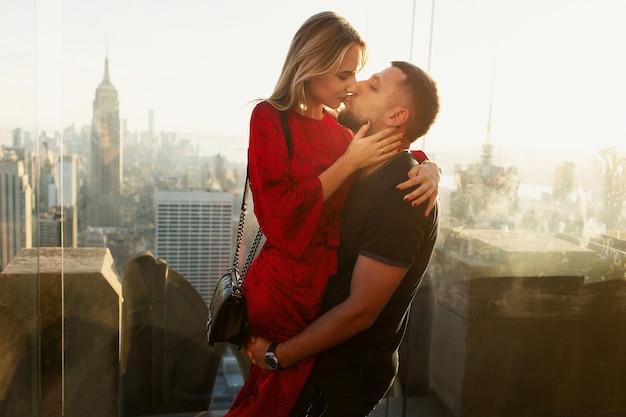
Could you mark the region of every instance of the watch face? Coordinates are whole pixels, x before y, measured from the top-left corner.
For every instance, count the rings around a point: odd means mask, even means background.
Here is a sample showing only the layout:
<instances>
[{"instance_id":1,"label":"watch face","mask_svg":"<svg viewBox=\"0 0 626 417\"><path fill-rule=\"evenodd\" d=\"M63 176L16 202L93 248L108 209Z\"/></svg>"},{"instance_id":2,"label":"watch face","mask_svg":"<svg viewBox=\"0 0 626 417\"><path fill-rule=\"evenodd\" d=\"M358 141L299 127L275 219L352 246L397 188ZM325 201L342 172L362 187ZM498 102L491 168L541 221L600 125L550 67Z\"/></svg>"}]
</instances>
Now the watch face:
<instances>
[{"instance_id":1,"label":"watch face","mask_svg":"<svg viewBox=\"0 0 626 417\"><path fill-rule=\"evenodd\" d=\"M266 356L265 361L267 366L270 370L274 371L279 369L279 362L277 358L272 354Z\"/></svg>"}]
</instances>

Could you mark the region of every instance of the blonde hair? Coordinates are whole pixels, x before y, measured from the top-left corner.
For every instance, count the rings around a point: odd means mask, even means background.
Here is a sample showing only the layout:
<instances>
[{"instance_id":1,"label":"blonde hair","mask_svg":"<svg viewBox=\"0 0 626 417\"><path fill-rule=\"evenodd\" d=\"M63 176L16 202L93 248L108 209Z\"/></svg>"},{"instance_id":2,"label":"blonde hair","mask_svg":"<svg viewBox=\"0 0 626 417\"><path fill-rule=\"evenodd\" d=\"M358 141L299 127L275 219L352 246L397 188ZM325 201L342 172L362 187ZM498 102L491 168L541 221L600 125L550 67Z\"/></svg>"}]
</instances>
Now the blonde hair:
<instances>
[{"instance_id":1,"label":"blonde hair","mask_svg":"<svg viewBox=\"0 0 626 417\"><path fill-rule=\"evenodd\" d=\"M361 59L357 71L363 67L367 59L367 49L366 44L359 34L346 19L333 12L322 12L312 16L304 22L293 38L281 73L273 93L267 100L278 110L285 110L297 107L304 108L306 99L305 88L306 82L312 78L328 76L337 72L348 50L356 44L362 48Z\"/></svg>"}]
</instances>

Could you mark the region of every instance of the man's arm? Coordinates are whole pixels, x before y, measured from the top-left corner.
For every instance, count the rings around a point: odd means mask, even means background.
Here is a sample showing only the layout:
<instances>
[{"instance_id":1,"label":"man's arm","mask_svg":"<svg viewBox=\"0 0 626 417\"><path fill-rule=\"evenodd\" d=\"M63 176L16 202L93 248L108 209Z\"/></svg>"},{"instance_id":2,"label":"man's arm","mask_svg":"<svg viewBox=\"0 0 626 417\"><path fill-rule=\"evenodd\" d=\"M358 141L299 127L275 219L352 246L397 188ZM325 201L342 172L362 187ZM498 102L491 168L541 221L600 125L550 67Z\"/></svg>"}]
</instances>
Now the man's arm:
<instances>
[{"instance_id":1,"label":"man's arm","mask_svg":"<svg viewBox=\"0 0 626 417\"><path fill-rule=\"evenodd\" d=\"M406 274L407 269L386 264L373 259L360 255L357 260L352 277L349 297L345 301L328 311L300 333L290 339L278 344L275 353L283 368L293 365L306 358L333 347L341 343L372 325ZM261 368L266 369L264 358L270 342L262 338L253 336L243 351Z\"/></svg>"}]
</instances>

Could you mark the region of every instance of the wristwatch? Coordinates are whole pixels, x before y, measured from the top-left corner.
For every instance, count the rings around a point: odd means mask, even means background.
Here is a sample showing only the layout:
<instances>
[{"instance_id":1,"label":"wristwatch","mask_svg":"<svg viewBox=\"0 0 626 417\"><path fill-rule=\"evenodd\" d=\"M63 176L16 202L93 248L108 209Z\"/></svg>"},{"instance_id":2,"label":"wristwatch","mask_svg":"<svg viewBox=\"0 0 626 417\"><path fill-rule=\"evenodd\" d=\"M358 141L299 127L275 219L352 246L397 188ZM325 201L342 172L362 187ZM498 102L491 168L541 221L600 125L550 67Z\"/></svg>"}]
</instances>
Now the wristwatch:
<instances>
[{"instance_id":1,"label":"wristwatch","mask_svg":"<svg viewBox=\"0 0 626 417\"><path fill-rule=\"evenodd\" d=\"M265 355L265 363L269 370L273 371L277 371L280 370L280 363L278 358L276 357L275 352L276 348L278 344L276 343L272 343L268 348L268 349Z\"/></svg>"}]
</instances>

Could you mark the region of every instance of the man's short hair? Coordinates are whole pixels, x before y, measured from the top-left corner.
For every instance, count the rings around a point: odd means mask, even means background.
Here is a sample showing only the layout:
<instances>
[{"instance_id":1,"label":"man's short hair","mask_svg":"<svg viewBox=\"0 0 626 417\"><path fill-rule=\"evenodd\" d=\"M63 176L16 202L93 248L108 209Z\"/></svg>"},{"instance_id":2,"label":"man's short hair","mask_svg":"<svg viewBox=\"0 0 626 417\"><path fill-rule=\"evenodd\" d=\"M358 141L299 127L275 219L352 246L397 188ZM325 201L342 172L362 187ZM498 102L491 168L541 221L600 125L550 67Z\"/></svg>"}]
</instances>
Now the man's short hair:
<instances>
[{"instance_id":1,"label":"man's short hair","mask_svg":"<svg viewBox=\"0 0 626 417\"><path fill-rule=\"evenodd\" d=\"M403 61L392 61L392 66L399 68L406 76L405 80L401 82L400 92L407 98L410 115L405 125L405 133L409 142L413 142L426 134L435 120L439 111L439 100L437 86L434 80L428 74L418 67L410 63Z\"/></svg>"}]
</instances>

